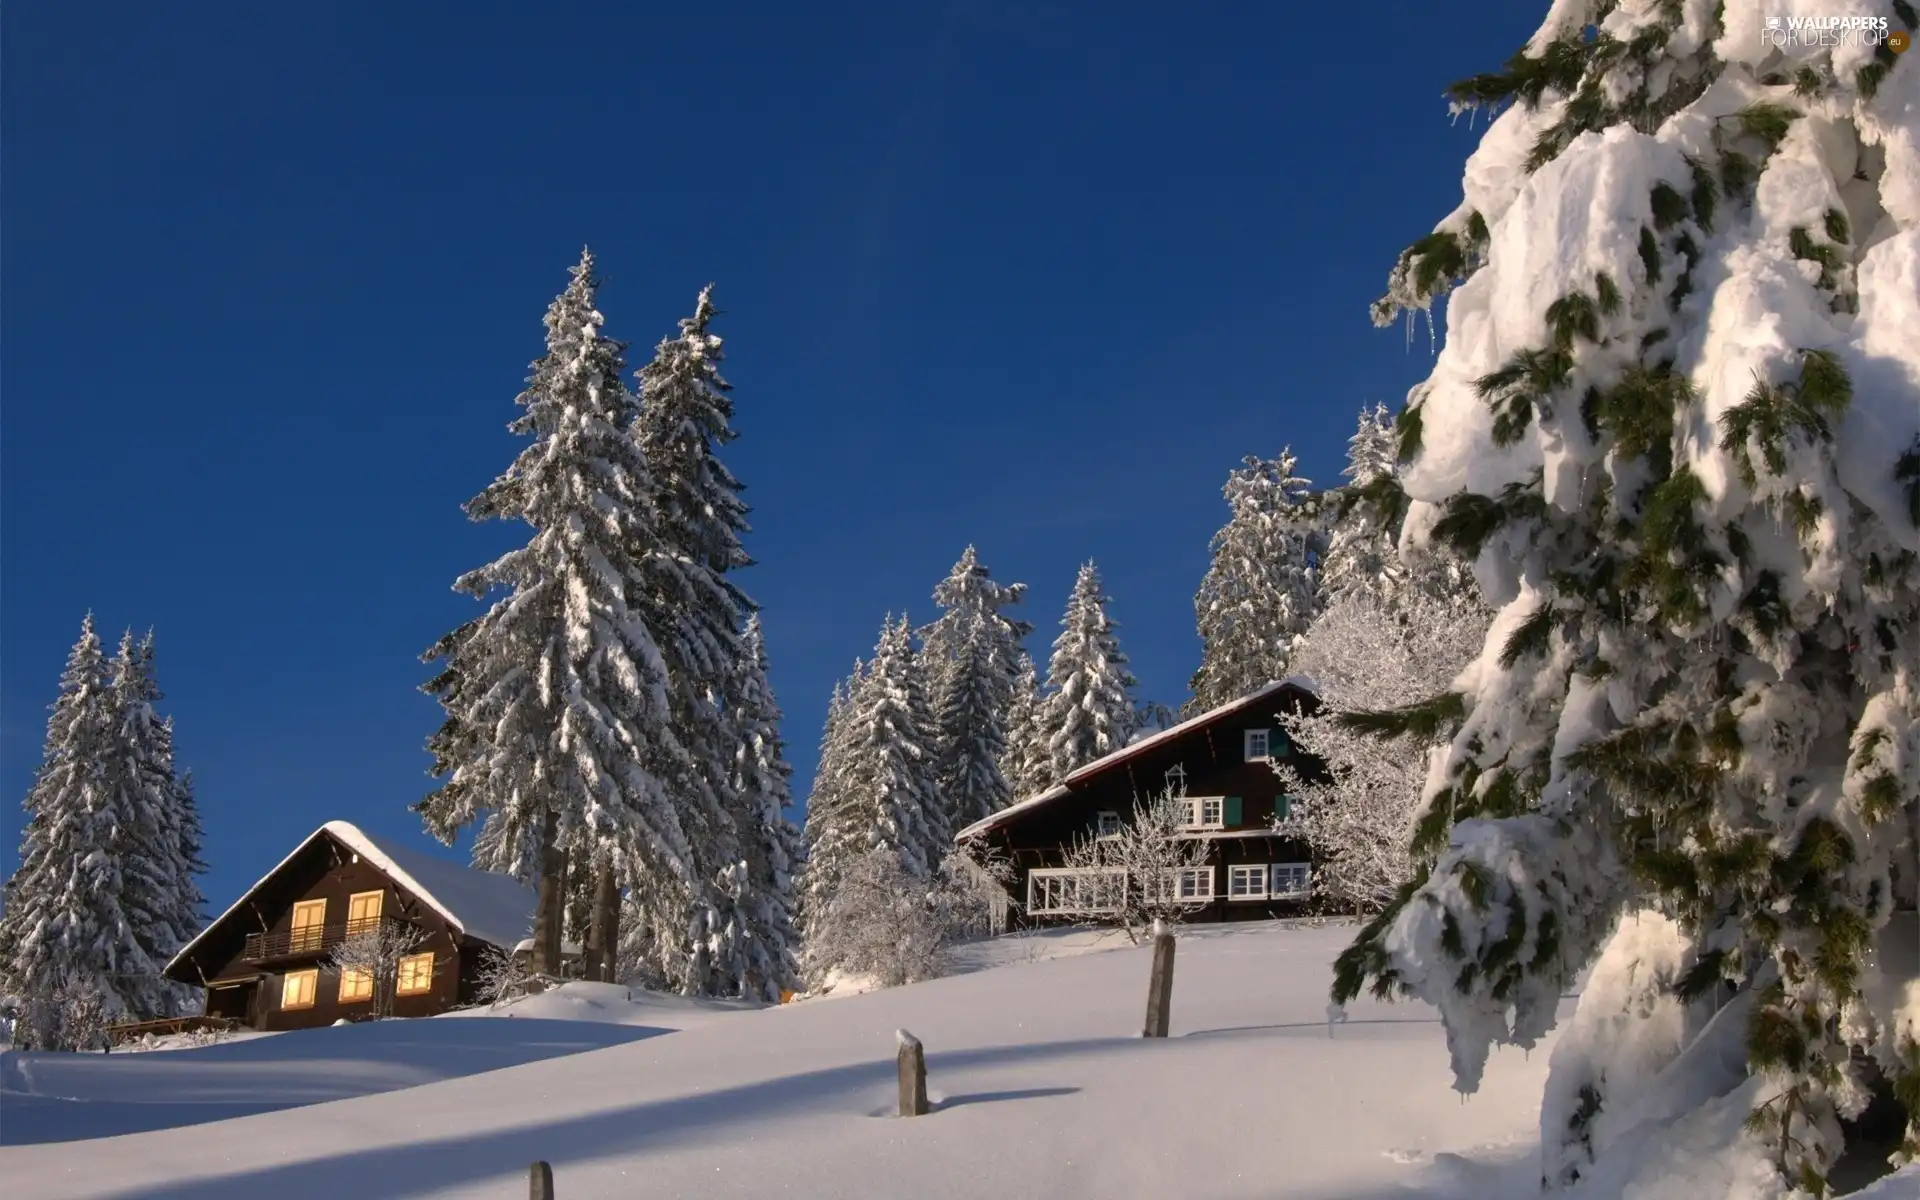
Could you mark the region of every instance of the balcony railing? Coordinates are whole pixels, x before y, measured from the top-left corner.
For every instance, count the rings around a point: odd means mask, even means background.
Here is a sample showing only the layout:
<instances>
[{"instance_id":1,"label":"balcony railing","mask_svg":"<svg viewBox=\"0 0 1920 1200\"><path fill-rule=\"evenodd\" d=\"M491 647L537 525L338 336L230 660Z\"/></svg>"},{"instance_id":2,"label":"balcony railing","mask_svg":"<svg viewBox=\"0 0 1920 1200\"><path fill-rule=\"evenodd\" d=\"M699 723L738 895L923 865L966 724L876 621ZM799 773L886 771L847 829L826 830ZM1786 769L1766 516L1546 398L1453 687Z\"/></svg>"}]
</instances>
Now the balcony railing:
<instances>
[{"instance_id":1,"label":"balcony railing","mask_svg":"<svg viewBox=\"0 0 1920 1200\"><path fill-rule=\"evenodd\" d=\"M384 917L334 924L304 927L274 932L247 934L241 957L246 962L261 963L285 959L324 955L350 937L388 927L399 928L402 923Z\"/></svg>"}]
</instances>

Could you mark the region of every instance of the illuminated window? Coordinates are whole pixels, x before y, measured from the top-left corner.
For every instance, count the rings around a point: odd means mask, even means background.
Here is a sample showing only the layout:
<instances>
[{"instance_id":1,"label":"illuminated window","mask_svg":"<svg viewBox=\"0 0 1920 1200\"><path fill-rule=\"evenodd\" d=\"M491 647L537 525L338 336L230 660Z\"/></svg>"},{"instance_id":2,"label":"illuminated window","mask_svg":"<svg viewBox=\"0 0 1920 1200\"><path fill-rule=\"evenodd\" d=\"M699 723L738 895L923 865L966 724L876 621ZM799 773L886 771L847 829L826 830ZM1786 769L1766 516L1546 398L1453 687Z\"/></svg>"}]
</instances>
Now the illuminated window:
<instances>
[{"instance_id":1,"label":"illuminated window","mask_svg":"<svg viewBox=\"0 0 1920 1200\"><path fill-rule=\"evenodd\" d=\"M298 1009L314 1006L317 991L318 973L317 968L288 973L284 976L281 1007L285 1009Z\"/></svg>"},{"instance_id":2,"label":"illuminated window","mask_svg":"<svg viewBox=\"0 0 1920 1200\"><path fill-rule=\"evenodd\" d=\"M396 995L407 995L422 994L430 991L432 982L434 957L432 951L405 957L399 960Z\"/></svg>"},{"instance_id":3,"label":"illuminated window","mask_svg":"<svg viewBox=\"0 0 1920 1200\"><path fill-rule=\"evenodd\" d=\"M384 892L377 890L353 894L349 899L348 926L348 934L358 932L378 922L382 914Z\"/></svg>"},{"instance_id":4,"label":"illuminated window","mask_svg":"<svg viewBox=\"0 0 1920 1200\"><path fill-rule=\"evenodd\" d=\"M323 947L326 899L297 902L293 908L289 946L292 953L316 951Z\"/></svg>"},{"instance_id":5,"label":"illuminated window","mask_svg":"<svg viewBox=\"0 0 1920 1200\"><path fill-rule=\"evenodd\" d=\"M340 977L338 1000L343 1003L369 1000L373 997L374 980L371 971L364 968L343 968Z\"/></svg>"}]
</instances>

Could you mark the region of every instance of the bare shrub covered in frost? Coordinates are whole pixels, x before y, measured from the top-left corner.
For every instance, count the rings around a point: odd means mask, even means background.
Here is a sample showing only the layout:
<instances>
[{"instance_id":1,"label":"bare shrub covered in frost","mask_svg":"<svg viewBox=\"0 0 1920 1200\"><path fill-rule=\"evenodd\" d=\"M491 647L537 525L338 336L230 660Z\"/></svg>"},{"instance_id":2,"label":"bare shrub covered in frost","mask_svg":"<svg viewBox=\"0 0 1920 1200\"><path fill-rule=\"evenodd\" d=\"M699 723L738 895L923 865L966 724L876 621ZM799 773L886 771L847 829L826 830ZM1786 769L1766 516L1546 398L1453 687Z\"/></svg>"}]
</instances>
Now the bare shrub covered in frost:
<instances>
[{"instance_id":1,"label":"bare shrub covered in frost","mask_svg":"<svg viewBox=\"0 0 1920 1200\"><path fill-rule=\"evenodd\" d=\"M946 860L932 880L919 878L905 870L895 852L879 847L848 862L831 897L809 928L805 963L810 982L818 985L832 972L869 978L884 987L938 977L949 969L951 947L961 938L986 929L991 883L957 853Z\"/></svg>"},{"instance_id":2,"label":"bare shrub covered in frost","mask_svg":"<svg viewBox=\"0 0 1920 1200\"><path fill-rule=\"evenodd\" d=\"M1278 830L1306 840L1315 850L1314 895L1340 908L1369 914L1385 907L1414 872L1409 829L1425 783L1428 756L1405 746L1390 745L1350 728L1341 718L1346 711L1398 708L1442 692L1481 650L1490 615L1471 594L1435 595L1411 590L1391 607L1369 591L1359 590L1335 600L1317 620L1295 655L1295 669L1316 684L1323 707L1311 715L1281 715L1291 742L1323 763L1328 777L1325 782L1304 778L1290 757L1273 760L1293 804Z\"/></svg>"},{"instance_id":3,"label":"bare shrub covered in frost","mask_svg":"<svg viewBox=\"0 0 1920 1200\"><path fill-rule=\"evenodd\" d=\"M1084 872L1072 885L1090 892L1083 901L1096 918L1118 923L1135 943L1148 936L1155 923L1178 924L1194 907L1178 895L1178 873L1207 865L1210 842L1185 830L1190 806L1183 790L1168 789L1137 803L1117 833L1102 837L1096 832L1084 832L1070 845L1062 865Z\"/></svg>"}]
</instances>

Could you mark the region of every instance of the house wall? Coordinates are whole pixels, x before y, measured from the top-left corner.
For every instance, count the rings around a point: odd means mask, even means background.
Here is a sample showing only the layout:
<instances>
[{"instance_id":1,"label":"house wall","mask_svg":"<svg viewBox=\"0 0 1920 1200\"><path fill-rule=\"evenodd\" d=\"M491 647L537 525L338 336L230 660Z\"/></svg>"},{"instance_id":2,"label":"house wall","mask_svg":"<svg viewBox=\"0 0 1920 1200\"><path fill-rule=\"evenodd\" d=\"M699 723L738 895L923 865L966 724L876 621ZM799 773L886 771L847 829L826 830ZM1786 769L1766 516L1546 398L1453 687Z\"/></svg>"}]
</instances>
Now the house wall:
<instances>
[{"instance_id":1,"label":"house wall","mask_svg":"<svg viewBox=\"0 0 1920 1200\"><path fill-rule=\"evenodd\" d=\"M1026 916L1027 876L1033 868L1060 866L1075 839L1093 834L1101 811L1111 811L1130 822L1136 802L1146 802L1169 786L1169 772L1176 766L1184 768L1187 795L1240 797L1240 819L1220 832L1254 834L1269 828L1285 796L1280 779L1269 762L1246 759L1244 733L1265 728L1276 751L1286 744L1275 715L1284 707L1312 701L1301 693L1281 693L1263 703L1170 737L1108 768L1069 784L1071 794L1012 819L990 835L990 842L1010 857L1014 867L1012 886L1018 925L1085 920L1081 917ZM1226 893L1230 864L1311 863L1310 848L1297 840L1270 835L1210 838L1209 862L1215 869L1216 896ZM1196 923L1297 915L1305 909L1305 901L1216 900L1193 906L1187 919ZM1285 746L1288 758L1309 779L1324 777L1322 764Z\"/></svg>"},{"instance_id":2,"label":"house wall","mask_svg":"<svg viewBox=\"0 0 1920 1200\"><path fill-rule=\"evenodd\" d=\"M350 897L358 892L383 891L382 915L412 925L426 936L419 950L435 954L433 983L429 993L394 997L390 1012L397 1017L427 1016L453 1008L460 1000L464 975L461 946L443 918L347 847L324 836L252 894L230 929L200 953L195 964L210 983L254 975L261 976L247 1001L249 1025L268 1031L327 1026L341 1019L367 1019L376 1009L372 1000L342 1002L339 998L340 975L325 961L331 950L257 963L244 958L245 933L290 934L295 903L318 899L326 902L325 926L346 924ZM285 975L307 969L319 970L314 1004L288 1009L282 1004Z\"/></svg>"}]
</instances>

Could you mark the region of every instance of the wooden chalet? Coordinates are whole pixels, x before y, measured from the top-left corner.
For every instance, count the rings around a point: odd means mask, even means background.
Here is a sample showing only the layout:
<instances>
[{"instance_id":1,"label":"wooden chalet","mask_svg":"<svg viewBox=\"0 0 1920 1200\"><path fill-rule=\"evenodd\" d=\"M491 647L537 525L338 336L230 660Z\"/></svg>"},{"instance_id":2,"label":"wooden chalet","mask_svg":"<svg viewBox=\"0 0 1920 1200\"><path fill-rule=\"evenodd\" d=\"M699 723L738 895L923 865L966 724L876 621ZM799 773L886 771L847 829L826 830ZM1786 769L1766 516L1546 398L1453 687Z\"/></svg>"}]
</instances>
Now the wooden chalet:
<instances>
[{"instance_id":1,"label":"wooden chalet","mask_svg":"<svg viewBox=\"0 0 1920 1200\"><path fill-rule=\"evenodd\" d=\"M1187 835L1209 842L1208 865L1184 871L1170 883L1179 899L1193 906L1188 920L1205 922L1266 918L1300 914L1311 894L1312 861L1306 844L1273 832L1275 817L1284 817L1289 804L1273 761L1296 756L1277 718L1284 712L1310 712L1319 704L1303 680L1269 683L1250 695L1149 736L1074 771L1048 791L1016 803L958 832L957 841L975 841L1009 861L1014 869L1010 900L1011 920L997 916L996 923L1038 924L1096 919L1111 910L1090 878L1098 869L1064 867L1065 856L1076 838L1117 834L1132 817L1136 806L1169 789L1184 793L1188 808ZM1296 769L1309 780L1322 776L1323 766L1300 753Z\"/></svg>"},{"instance_id":2,"label":"wooden chalet","mask_svg":"<svg viewBox=\"0 0 1920 1200\"><path fill-rule=\"evenodd\" d=\"M536 905L535 891L510 877L471 869L376 839L348 822L333 821L319 828L180 951L164 968L168 978L205 989L205 1015L261 1030L307 1028L373 1015L373 979L362 973L338 970L329 962L334 949L349 936L389 923L407 925L423 936L419 945L399 965L390 1012L405 1017L433 1015L473 1000L482 962L490 948L512 954L526 946Z\"/></svg>"}]
</instances>

